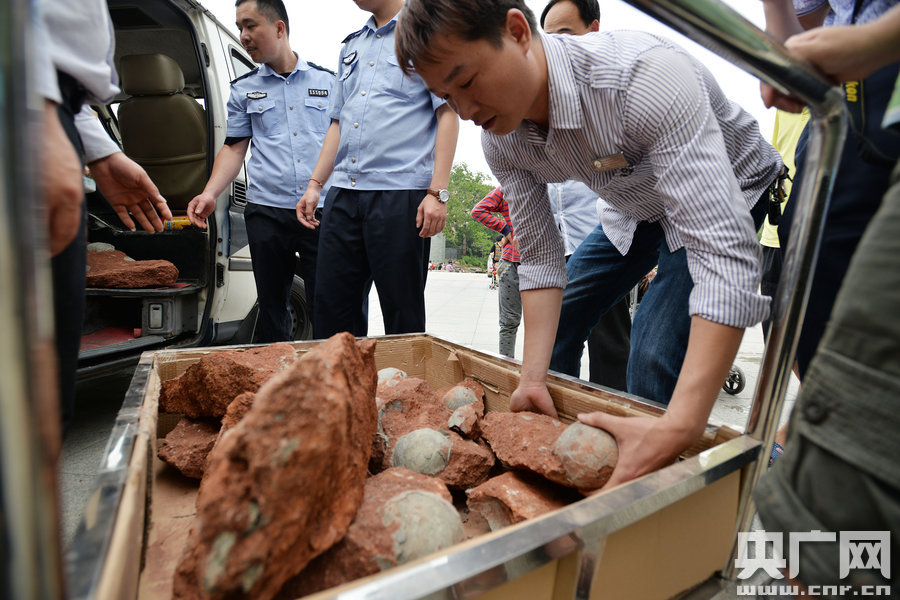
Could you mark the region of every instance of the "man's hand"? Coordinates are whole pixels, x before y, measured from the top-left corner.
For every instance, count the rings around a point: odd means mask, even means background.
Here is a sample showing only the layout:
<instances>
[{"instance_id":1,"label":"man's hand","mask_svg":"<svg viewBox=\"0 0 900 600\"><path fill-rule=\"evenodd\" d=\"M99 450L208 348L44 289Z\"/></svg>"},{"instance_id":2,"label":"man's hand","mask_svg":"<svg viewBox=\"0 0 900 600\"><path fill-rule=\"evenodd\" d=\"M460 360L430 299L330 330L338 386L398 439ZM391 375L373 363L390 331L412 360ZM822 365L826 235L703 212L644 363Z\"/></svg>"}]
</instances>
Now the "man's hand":
<instances>
[{"instance_id":1,"label":"man's hand","mask_svg":"<svg viewBox=\"0 0 900 600\"><path fill-rule=\"evenodd\" d=\"M207 225L206 220L208 216L214 212L216 205L216 198L212 193L205 190L202 193L194 197L187 206L187 215L192 224L202 229L206 229Z\"/></svg>"},{"instance_id":2,"label":"man's hand","mask_svg":"<svg viewBox=\"0 0 900 600\"><path fill-rule=\"evenodd\" d=\"M315 212L320 200L322 188L314 181L310 181L306 191L296 205L296 212L298 221L304 226L310 229L315 229L320 223L315 217Z\"/></svg>"},{"instance_id":3,"label":"man's hand","mask_svg":"<svg viewBox=\"0 0 900 600\"><path fill-rule=\"evenodd\" d=\"M694 443L696 435L692 428L682 427L666 414L658 418L650 417L620 417L601 412L578 414L579 422L606 430L615 437L618 445L618 461L611 477L602 489L608 489L666 466L674 461L680 454Z\"/></svg>"},{"instance_id":4,"label":"man's hand","mask_svg":"<svg viewBox=\"0 0 900 600\"><path fill-rule=\"evenodd\" d=\"M60 123L56 103L46 100L42 118L43 124L41 162L47 166L42 182L42 189L45 199L47 210L48 239L51 255L57 255L65 249L76 236L81 223L82 205L84 196L81 162L74 148Z\"/></svg>"},{"instance_id":5,"label":"man's hand","mask_svg":"<svg viewBox=\"0 0 900 600\"><path fill-rule=\"evenodd\" d=\"M419 206L417 211L416 222L416 227L420 229L419 237L426 238L434 236L442 231L446 223L447 209L446 205L430 194L426 194Z\"/></svg>"},{"instance_id":6,"label":"man's hand","mask_svg":"<svg viewBox=\"0 0 900 600\"><path fill-rule=\"evenodd\" d=\"M520 383L520 384L510 397L510 412L531 411L547 415L558 419L558 415L552 400L545 384L538 384L532 385Z\"/></svg>"},{"instance_id":7,"label":"man's hand","mask_svg":"<svg viewBox=\"0 0 900 600\"><path fill-rule=\"evenodd\" d=\"M123 152L117 152L89 164L93 176L99 190L111 205L121 221L131 230L135 229L134 219L141 225L144 230L150 232L163 230L163 220L173 219L165 200L142 167L130 159Z\"/></svg>"}]
</instances>

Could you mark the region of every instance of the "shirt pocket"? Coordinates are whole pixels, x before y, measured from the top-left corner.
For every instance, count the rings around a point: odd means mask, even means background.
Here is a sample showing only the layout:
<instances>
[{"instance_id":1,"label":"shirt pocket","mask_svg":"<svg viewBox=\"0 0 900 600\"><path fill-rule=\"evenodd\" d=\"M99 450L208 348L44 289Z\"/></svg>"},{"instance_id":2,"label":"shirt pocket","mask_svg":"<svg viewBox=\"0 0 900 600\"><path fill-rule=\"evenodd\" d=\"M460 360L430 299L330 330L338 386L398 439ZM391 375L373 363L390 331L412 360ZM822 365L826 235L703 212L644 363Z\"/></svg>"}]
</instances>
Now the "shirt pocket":
<instances>
[{"instance_id":1,"label":"shirt pocket","mask_svg":"<svg viewBox=\"0 0 900 600\"><path fill-rule=\"evenodd\" d=\"M260 134L264 136L272 136L280 134L282 130L282 121L279 117L274 100L256 100L248 103L246 111L250 116L253 131L254 135Z\"/></svg>"},{"instance_id":2,"label":"shirt pocket","mask_svg":"<svg viewBox=\"0 0 900 600\"><path fill-rule=\"evenodd\" d=\"M325 133L330 123L328 116L329 103L323 98L306 98L305 103L306 109L305 113L310 131L318 133Z\"/></svg>"},{"instance_id":3,"label":"shirt pocket","mask_svg":"<svg viewBox=\"0 0 900 600\"><path fill-rule=\"evenodd\" d=\"M386 59L387 66L383 71L381 81L383 86L383 90L387 93L404 99L408 99L413 95L415 88L415 81L404 74L400 67L397 57L393 54L389 54Z\"/></svg>"}]
</instances>

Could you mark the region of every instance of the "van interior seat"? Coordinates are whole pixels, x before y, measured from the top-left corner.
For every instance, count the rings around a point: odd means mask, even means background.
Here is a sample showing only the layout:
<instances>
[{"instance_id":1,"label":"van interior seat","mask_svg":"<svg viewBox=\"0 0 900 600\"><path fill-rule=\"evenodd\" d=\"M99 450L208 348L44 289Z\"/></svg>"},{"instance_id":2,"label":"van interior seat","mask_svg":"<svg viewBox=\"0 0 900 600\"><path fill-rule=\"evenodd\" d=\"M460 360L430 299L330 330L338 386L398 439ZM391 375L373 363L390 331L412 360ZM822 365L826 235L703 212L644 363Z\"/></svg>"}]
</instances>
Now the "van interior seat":
<instances>
[{"instance_id":1,"label":"van interior seat","mask_svg":"<svg viewBox=\"0 0 900 600\"><path fill-rule=\"evenodd\" d=\"M144 168L167 200L171 210L184 213L191 199L202 191L207 178L207 130L205 110L194 98L184 93L184 75L177 62L167 55L156 53L122 56L120 63L120 77L122 90L130 96L119 105L118 118L124 153Z\"/></svg>"}]
</instances>

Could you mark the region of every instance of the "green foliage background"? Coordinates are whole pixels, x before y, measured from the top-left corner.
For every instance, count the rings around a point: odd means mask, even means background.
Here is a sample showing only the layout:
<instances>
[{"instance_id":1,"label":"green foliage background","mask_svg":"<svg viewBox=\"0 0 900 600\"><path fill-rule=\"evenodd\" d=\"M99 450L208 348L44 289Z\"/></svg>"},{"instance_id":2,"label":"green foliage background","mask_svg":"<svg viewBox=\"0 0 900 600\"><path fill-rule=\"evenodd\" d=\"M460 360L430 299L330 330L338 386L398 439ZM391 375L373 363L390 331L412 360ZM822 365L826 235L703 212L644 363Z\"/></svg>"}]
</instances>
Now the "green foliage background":
<instances>
[{"instance_id":1,"label":"green foliage background","mask_svg":"<svg viewBox=\"0 0 900 600\"><path fill-rule=\"evenodd\" d=\"M447 248L458 248L464 263L483 268L496 233L472 219L470 213L475 204L483 199L494 187L490 182L489 176L483 173L471 171L465 163L456 163L451 170L449 188L451 196L448 206L448 214L444 231Z\"/></svg>"}]
</instances>

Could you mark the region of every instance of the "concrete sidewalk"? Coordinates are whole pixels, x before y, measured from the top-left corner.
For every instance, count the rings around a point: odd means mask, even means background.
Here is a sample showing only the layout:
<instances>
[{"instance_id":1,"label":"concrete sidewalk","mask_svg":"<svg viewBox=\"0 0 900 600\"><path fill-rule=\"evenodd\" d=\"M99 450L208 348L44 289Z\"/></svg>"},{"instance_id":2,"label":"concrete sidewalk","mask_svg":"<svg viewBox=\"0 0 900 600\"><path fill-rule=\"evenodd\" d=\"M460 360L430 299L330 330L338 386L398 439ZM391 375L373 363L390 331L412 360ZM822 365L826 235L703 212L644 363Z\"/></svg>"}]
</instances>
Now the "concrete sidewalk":
<instances>
[{"instance_id":1,"label":"concrete sidewalk","mask_svg":"<svg viewBox=\"0 0 900 600\"><path fill-rule=\"evenodd\" d=\"M131 378L130 371L98 381L79 385L75 418L65 442L61 474L63 536L65 544L71 539L88 499L111 428ZM427 331L436 336L486 352L498 353L498 291L489 289L489 279L483 274L431 271L428 276L426 295ZM747 330L736 361L746 375L746 385L742 393L732 396L722 391L711 416L711 423L724 424L742 432L746 422L764 346L760 326ZM370 299L370 336L382 335L384 331L381 312L374 287ZM789 414L797 391L797 383L794 379L788 392L785 415ZM516 346L516 358L522 357L523 329L520 328ZM588 361L586 352L582 361L582 378L587 378Z\"/></svg>"}]
</instances>

